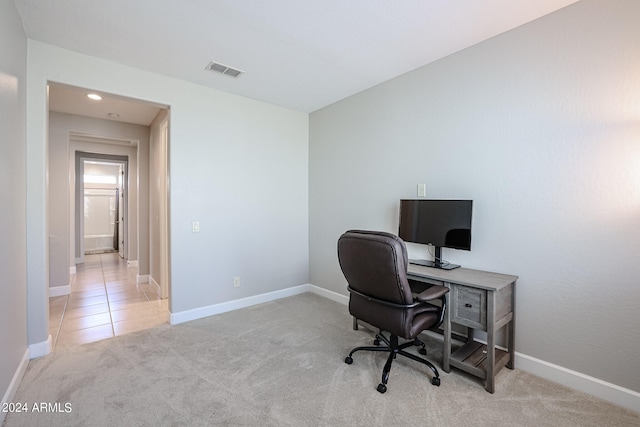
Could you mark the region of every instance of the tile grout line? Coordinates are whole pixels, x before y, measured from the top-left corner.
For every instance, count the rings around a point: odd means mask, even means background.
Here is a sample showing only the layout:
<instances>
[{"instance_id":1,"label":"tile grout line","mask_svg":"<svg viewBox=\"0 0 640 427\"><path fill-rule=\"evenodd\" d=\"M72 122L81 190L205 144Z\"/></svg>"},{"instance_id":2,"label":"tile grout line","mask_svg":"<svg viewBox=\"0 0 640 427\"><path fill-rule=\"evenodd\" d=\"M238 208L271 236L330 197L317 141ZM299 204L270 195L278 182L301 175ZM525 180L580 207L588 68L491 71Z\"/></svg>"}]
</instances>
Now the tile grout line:
<instances>
[{"instance_id":1,"label":"tile grout line","mask_svg":"<svg viewBox=\"0 0 640 427\"><path fill-rule=\"evenodd\" d=\"M62 313L56 329L55 339L54 337L51 350L52 353L54 351L61 331L62 324L64 320L69 301L70 295L70 294L66 296L64 306L62 310Z\"/></svg>"},{"instance_id":2,"label":"tile grout line","mask_svg":"<svg viewBox=\"0 0 640 427\"><path fill-rule=\"evenodd\" d=\"M115 329L113 323L113 319L110 302L109 299L109 293L107 288L106 281L102 259L102 255L99 256L100 260L100 265L103 283L105 293L107 302L107 306L110 320L110 324L113 336L114 337L116 336Z\"/></svg>"}]
</instances>

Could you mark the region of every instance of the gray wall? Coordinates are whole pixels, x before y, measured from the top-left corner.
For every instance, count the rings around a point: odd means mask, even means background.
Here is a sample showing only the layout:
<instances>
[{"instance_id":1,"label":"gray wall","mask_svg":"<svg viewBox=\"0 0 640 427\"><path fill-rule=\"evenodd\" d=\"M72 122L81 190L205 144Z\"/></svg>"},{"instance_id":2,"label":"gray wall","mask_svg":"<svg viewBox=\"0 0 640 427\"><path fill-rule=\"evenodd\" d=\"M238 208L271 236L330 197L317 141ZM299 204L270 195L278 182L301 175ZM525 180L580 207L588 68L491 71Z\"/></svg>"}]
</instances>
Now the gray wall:
<instances>
[{"instance_id":1,"label":"gray wall","mask_svg":"<svg viewBox=\"0 0 640 427\"><path fill-rule=\"evenodd\" d=\"M28 63L27 146L30 154L27 159L28 299L32 309L29 313L29 344L45 342L48 335L47 297L46 202L46 85L48 81L88 88L169 106L171 110L170 198L171 312L176 313L287 288L308 282L308 115L122 65L29 40ZM194 219L200 221L200 233L192 233L191 224ZM241 287L233 288L233 276L241 276Z\"/></svg>"},{"instance_id":2,"label":"gray wall","mask_svg":"<svg viewBox=\"0 0 640 427\"><path fill-rule=\"evenodd\" d=\"M75 171L75 151L129 156L128 232L129 260L139 261L139 274L148 274L148 159L149 127L78 116L50 111L49 116L49 234L49 287L70 285L69 267L75 265L76 252L72 230L74 223L75 200L73 196ZM138 147L133 147L77 141L69 142L69 132L75 132L104 137L135 139L139 141ZM142 221L139 228L139 217Z\"/></svg>"},{"instance_id":3,"label":"gray wall","mask_svg":"<svg viewBox=\"0 0 640 427\"><path fill-rule=\"evenodd\" d=\"M346 284L336 261L336 241L340 234L350 228L379 229L397 233L399 198L416 198L416 184L426 183L428 198L469 198L474 200L472 251L443 250L444 257L463 266L518 275L516 351L636 391L640 391L637 361L640 324L637 307L640 302L640 144L640 2L633 0L583 0L555 13L310 114L310 280L314 284L346 295ZM410 255L424 255L424 247L410 246Z\"/></svg>"},{"instance_id":4,"label":"gray wall","mask_svg":"<svg viewBox=\"0 0 640 427\"><path fill-rule=\"evenodd\" d=\"M3 398L27 351L27 326L26 229L25 214L26 186L26 133L25 129L26 97L25 85L27 60L27 42L19 17L11 0L0 0L0 198L2 205L0 216L0 345L0 394ZM0 424L5 414L0 412Z\"/></svg>"}]
</instances>

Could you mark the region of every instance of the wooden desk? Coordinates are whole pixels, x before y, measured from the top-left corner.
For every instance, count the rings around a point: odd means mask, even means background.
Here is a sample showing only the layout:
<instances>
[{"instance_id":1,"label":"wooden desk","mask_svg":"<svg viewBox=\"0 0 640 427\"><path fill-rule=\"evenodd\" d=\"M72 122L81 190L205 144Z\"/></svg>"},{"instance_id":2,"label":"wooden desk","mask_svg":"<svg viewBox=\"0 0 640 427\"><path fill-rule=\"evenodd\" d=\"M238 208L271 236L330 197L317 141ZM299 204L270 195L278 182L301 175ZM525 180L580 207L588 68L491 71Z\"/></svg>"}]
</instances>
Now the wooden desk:
<instances>
[{"instance_id":1,"label":"wooden desk","mask_svg":"<svg viewBox=\"0 0 640 427\"><path fill-rule=\"evenodd\" d=\"M444 343L443 370L450 373L450 366L456 367L485 380L485 389L493 394L496 373L503 367L514 368L515 302L515 284L517 276L460 268L452 270L445 270L410 264L408 270L408 277L416 281L447 286L450 290L447 296L447 307L444 323ZM452 354L451 350L452 323L467 327L467 342ZM507 352L497 348L495 344L496 334L502 327L507 327ZM473 334L475 329L487 332L487 344L476 341Z\"/></svg>"}]
</instances>

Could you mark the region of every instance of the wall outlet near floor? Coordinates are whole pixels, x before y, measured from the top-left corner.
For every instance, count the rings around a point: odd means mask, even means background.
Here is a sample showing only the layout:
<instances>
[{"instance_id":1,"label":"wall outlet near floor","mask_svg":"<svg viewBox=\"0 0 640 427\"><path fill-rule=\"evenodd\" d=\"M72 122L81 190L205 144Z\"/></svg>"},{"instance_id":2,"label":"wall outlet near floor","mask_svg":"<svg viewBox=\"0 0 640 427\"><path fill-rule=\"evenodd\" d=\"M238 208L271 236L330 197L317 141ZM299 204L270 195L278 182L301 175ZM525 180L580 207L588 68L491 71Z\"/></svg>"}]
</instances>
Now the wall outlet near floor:
<instances>
[{"instance_id":1,"label":"wall outlet near floor","mask_svg":"<svg viewBox=\"0 0 640 427\"><path fill-rule=\"evenodd\" d=\"M233 280L233 284L234 288L236 288L240 287L240 277L234 277Z\"/></svg>"}]
</instances>

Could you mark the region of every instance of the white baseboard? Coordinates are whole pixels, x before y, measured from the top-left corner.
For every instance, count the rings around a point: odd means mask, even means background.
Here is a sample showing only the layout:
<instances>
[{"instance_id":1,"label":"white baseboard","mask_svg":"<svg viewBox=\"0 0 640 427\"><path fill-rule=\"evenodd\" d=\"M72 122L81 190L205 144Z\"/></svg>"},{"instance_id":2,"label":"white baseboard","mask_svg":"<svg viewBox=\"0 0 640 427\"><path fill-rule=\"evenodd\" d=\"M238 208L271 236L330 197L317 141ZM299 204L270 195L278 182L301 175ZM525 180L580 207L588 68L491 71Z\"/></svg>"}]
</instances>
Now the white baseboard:
<instances>
[{"instance_id":1,"label":"white baseboard","mask_svg":"<svg viewBox=\"0 0 640 427\"><path fill-rule=\"evenodd\" d=\"M38 358L50 354L52 349L52 336L48 334L48 339L45 341L29 345L30 357L32 359Z\"/></svg>"},{"instance_id":2,"label":"white baseboard","mask_svg":"<svg viewBox=\"0 0 640 427\"><path fill-rule=\"evenodd\" d=\"M71 266L70 269L70 275L73 275L77 273L77 269L76 266Z\"/></svg>"},{"instance_id":3,"label":"white baseboard","mask_svg":"<svg viewBox=\"0 0 640 427\"><path fill-rule=\"evenodd\" d=\"M8 387L3 396L1 403L3 407L5 403L13 402L12 401L15 395L25 373L30 359L30 351L27 347L23 356L16 370ZM0 425L2 425L6 414L4 411L0 411Z\"/></svg>"},{"instance_id":4,"label":"white baseboard","mask_svg":"<svg viewBox=\"0 0 640 427\"><path fill-rule=\"evenodd\" d=\"M148 283L153 286L154 286L157 294L160 295L161 295L161 288L159 283L150 275L148 277Z\"/></svg>"},{"instance_id":5,"label":"white baseboard","mask_svg":"<svg viewBox=\"0 0 640 427\"><path fill-rule=\"evenodd\" d=\"M49 287L49 295L50 299L52 297L68 295L71 293L71 286L69 285L65 285L61 286Z\"/></svg>"},{"instance_id":6,"label":"white baseboard","mask_svg":"<svg viewBox=\"0 0 640 427\"><path fill-rule=\"evenodd\" d=\"M149 275L138 275L140 274L136 275L136 283L140 284L141 283L148 283L149 281Z\"/></svg>"},{"instance_id":7,"label":"white baseboard","mask_svg":"<svg viewBox=\"0 0 640 427\"><path fill-rule=\"evenodd\" d=\"M309 284L308 286L310 287L309 292L313 293L331 300L348 306L349 301L349 297L345 295L332 291L313 285Z\"/></svg>"},{"instance_id":8,"label":"white baseboard","mask_svg":"<svg viewBox=\"0 0 640 427\"><path fill-rule=\"evenodd\" d=\"M637 412L640 407L640 393L598 379L524 354L517 352L515 354L515 367L521 370L591 395L615 404Z\"/></svg>"},{"instance_id":9,"label":"white baseboard","mask_svg":"<svg viewBox=\"0 0 640 427\"><path fill-rule=\"evenodd\" d=\"M311 285L305 284L281 290L239 299L189 310L173 313L170 314L170 324L174 325L198 319L255 305L311 291Z\"/></svg>"}]
</instances>

